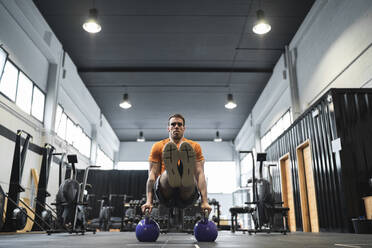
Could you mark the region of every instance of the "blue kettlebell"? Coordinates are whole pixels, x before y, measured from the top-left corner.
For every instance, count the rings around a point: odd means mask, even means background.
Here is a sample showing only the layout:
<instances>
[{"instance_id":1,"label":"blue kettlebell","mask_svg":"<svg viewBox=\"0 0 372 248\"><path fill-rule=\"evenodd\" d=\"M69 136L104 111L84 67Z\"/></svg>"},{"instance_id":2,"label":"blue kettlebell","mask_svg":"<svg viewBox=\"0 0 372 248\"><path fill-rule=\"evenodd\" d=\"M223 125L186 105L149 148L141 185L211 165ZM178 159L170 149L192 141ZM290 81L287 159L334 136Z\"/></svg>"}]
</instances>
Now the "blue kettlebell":
<instances>
[{"instance_id":1,"label":"blue kettlebell","mask_svg":"<svg viewBox=\"0 0 372 248\"><path fill-rule=\"evenodd\" d=\"M208 216L209 214L208 210L204 210L203 216L202 219L197 222L194 227L194 235L198 242L213 242L217 239L218 233L217 228L214 222L208 220Z\"/></svg>"},{"instance_id":2,"label":"blue kettlebell","mask_svg":"<svg viewBox=\"0 0 372 248\"><path fill-rule=\"evenodd\" d=\"M145 211L145 218L143 219L137 224L136 229L136 238L141 242L155 242L158 238L160 233L160 229L159 226L157 222L150 218L149 210L147 208Z\"/></svg>"}]
</instances>

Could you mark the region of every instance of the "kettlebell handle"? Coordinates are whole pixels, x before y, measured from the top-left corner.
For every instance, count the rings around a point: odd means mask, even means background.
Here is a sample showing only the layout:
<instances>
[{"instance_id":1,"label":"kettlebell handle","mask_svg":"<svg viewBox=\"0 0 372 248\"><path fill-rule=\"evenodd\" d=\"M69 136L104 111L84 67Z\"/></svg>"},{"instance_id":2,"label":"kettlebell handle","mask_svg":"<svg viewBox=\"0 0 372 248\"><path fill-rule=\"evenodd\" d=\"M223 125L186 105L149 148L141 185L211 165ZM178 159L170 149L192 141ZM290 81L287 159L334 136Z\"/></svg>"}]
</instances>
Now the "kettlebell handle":
<instances>
[{"instance_id":1,"label":"kettlebell handle","mask_svg":"<svg viewBox=\"0 0 372 248\"><path fill-rule=\"evenodd\" d=\"M203 212L203 218L204 222L208 222L209 213L208 209L204 209Z\"/></svg>"},{"instance_id":2,"label":"kettlebell handle","mask_svg":"<svg viewBox=\"0 0 372 248\"><path fill-rule=\"evenodd\" d=\"M148 208L146 208L145 211L145 224L149 224L150 216L150 212Z\"/></svg>"}]
</instances>

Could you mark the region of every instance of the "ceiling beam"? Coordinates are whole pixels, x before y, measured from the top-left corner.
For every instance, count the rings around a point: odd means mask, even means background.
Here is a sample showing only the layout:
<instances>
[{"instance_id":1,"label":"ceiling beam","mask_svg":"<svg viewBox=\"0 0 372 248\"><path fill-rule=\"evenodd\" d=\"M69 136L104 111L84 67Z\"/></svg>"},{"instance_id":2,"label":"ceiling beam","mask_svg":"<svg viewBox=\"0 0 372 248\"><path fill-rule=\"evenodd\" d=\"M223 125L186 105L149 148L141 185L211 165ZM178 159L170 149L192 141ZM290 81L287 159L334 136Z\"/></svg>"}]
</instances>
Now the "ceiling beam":
<instances>
[{"instance_id":1,"label":"ceiling beam","mask_svg":"<svg viewBox=\"0 0 372 248\"><path fill-rule=\"evenodd\" d=\"M207 68L189 67L82 67L78 69L78 73L88 73L93 72L97 73L118 72L189 72L194 73L192 72L211 73L217 72L226 73L234 72L243 73L272 73L274 69L270 68L233 68L235 69L227 68L213 68L205 67Z\"/></svg>"}]
</instances>

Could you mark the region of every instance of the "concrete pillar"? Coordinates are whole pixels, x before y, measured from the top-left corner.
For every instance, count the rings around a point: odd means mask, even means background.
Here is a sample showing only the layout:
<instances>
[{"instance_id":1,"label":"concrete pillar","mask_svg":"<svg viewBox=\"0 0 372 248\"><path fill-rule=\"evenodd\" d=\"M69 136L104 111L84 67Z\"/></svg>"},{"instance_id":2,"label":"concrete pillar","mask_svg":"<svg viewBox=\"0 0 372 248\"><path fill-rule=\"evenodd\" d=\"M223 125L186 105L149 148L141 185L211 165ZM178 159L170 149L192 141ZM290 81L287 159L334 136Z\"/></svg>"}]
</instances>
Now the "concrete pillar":
<instances>
[{"instance_id":1,"label":"concrete pillar","mask_svg":"<svg viewBox=\"0 0 372 248\"><path fill-rule=\"evenodd\" d=\"M301 107L299 99L298 83L297 79L296 60L297 56L296 49L292 51L290 51L288 46L286 46L285 49L285 68L286 66L288 76L291 95L292 115L292 119L294 120L301 115L302 111L301 112Z\"/></svg>"},{"instance_id":2,"label":"concrete pillar","mask_svg":"<svg viewBox=\"0 0 372 248\"><path fill-rule=\"evenodd\" d=\"M47 91L45 101L44 122L44 126L47 132L53 132L55 127L56 108L58 103L58 96L60 77L61 66L57 64L49 64L48 76L47 87Z\"/></svg>"},{"instance_id":3,"label":"concrete pillar","mask_svg":"<svg viewBox=\"0 0 372 248\"><path fill-rule=\"evenodd\" d=\"M92 129L91 138L92 142L91 145L90 162L92 165L96 165L97 151L98 147L97 138L97 125L92 125Z\"/></svg>"}]
</instances>

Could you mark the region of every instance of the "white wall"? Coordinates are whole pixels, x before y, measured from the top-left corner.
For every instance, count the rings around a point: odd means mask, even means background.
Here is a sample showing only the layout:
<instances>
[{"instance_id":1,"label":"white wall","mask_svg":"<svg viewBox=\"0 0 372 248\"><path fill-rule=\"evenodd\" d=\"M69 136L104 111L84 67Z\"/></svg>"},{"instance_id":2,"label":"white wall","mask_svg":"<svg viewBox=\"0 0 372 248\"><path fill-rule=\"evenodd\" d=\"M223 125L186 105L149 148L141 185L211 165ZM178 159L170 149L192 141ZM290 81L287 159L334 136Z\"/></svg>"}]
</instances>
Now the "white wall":
<instances>
[{"instance_id":1,"label":"white wall","mask_svg":"<svg viewBox=\"0 0 372 248\"><path fill-rule=\"evenodd\" d=\"M126 161L135 162L148 161L148 159L152 146L155 142L121 142L120 145L119 157L119 161L125 162ZM197 142L201 145L202 151L206 161L234 161L233 149L233 145L229 142L208 142L202 141L204 142Z\"/></svg>"},{"instance_id":2,"label":"white wall","mask_svg":"<svg viewBox=\"0 0 372 248\"><path fill-rule=\"evenodd\" d=\"M291 106L291 98L288 77L284 78L283 71L286 71L284 60L284 56L282 55L274 68L273 72L267 84L253 108L251 113L246 120L234 141L236 150L252 150L253 147L256 147L256 139L262 137L270 128ZM258 133L257 128L259 129L259 133Z\"/></svg>"},{"instance_id":3,"label":"white wall","mask_svg":"<svg viewBox=\"0 0 372 248\"><path fill-rule=\"evenodd\" d=\"M290 44L290 49L297 48L298 53L297 64L298 82L300 101L303 111L317 99L327 90L332 87L339 88L356 88L365 87L367 82L371 80L372 76L372 50L370 47L372 43L372 33L367 30L371 30L372 20L372 5L370 0L356 0L352 1L344 0L334 0L324 1L320 1L314 10L318 11L310 14L309 19L313 16L316 17L309 28L303 27Z\"/></svg>"},{"instance_id":4,"label":"white wall","mask_svg":"<svg viewBox=\"0 0 372 248\"><path fill-rule=\"evenodd\" d=\"M37 9L33 4L32 1L12 1L0 0L0 44L3 44L5 49L10 53L10 57L39 87L45 91L47 87L47 80L49 63L48 60L58 61L58 54L62 48L62 46L52 33L48 40L50 42L46 43L43 37L49 27L43 19L34 17L39 13ZM43 52L38 48L43 46Z\"/></svg>"},{"instance_id":5,"label":"white wall","mask_svg":"<svg viewBox=\"0 0 372 248\"><path fill-rule=\"evenodd\" d=\"M372 35L369 31L372 25L372 5L370 0L357 0L353 1L343 0L317 0L289 45L290 53L294 61L297 78L300 112L304 111L330 88L351 88L372 87ZM291 88L289 83L288 70L282 55L275 67L272 75L249 116L235 139L235 150L258 148L255 140L260 139L285 112L292 107ZM285 70L287 78L282 77ZM255 130L259 126L259 133Z\"/></svg>"},{"instance_id":6,"label":"white wall","mask_svg":"<svg viewBox=\"0 0 372 248\"><path fill-rule=\"evenodd\" d=\"M61 100L69 116L82 127L87 134L94 136L94 143L98 143L110 157L114 159L114 153L118 151L120 143L114 132L78 75L76 68L71 59L66 54L64 66L61 59L64 52L60 43L32 1L26 0L16 0L12 1L0 0L0 43L9 54L9 58L47 94L53 94L50 88L60 88L52 98ZM0 94L0 124L14 132L18 129L25 130L33 136L32 143L41 147L47 142L55 146L57 152L77 153L79 162L78 168L84 168L91 164L90 160L78 153L76 149L72 147L55 135L53 128L49 129L43 124L21 110L12 102ZM0 135L0 155L2 162L0 169L0 183L5 192L8 190L15 143ZM30 198L31 176L31 169L35 169L40 172L42 156L29 150L27 154L21 185L27 190L20 196ZM48 202L53 202L58 189L58 165L52 163L49 181L48 190L52 195ZM54 83L51 71L51 64L56 65L58 73L54 73ZM62 70L66 71L66 77L62 79ZM56 111L52 107L45 111ZM50 112L44 115L54 116Z\"/></svg>"}]
</instances>

